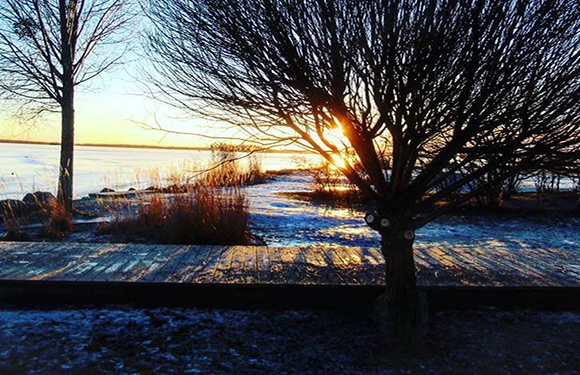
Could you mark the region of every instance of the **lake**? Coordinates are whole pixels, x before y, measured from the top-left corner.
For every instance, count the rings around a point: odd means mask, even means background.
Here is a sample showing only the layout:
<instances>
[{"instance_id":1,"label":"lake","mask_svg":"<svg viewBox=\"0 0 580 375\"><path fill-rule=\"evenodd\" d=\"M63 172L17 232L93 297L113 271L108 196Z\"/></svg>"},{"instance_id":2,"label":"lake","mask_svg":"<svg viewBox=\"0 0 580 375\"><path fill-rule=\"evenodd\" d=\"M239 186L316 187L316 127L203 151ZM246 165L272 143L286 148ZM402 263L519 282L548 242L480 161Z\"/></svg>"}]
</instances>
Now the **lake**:
<instances>
[{"instance_id":1,"label":"lake","mask_svg":"<svg viewBox=\"0 0 580 375\"><path fill-rule=\"evenodd\" d=\"M212 155L210 151L162 149L125 148L86 146L77 146L75 155L74 194L76 199L98 191L105 187L126 191L129 187L144 188L151 185L156 172L162 175L173 169L178 169L184 165L206 166L211 160ZM59 146L51 145L19 144L0 143L0 199L12 198L19 199L26 193L37 190L56 192L59 160ZM278 170L298 167L297 159L302 158L312 163L316 163L318 159L317 155L294 153L264 153L259 155L263 170Z\"/></svg>"},{"instance_id":2,"label":"lake","mask_svg":"<svg viewBox=\"0 0 580 375\"><path fill-rule=\"evenodd\" d=\"M77 199L107 187L117 190L125 190L131 187L139 189L154 185L160 174L162 178L173 170L181 171L195 167L202 168L210 163L212 156L211 151L164 149L126 148L87 146L77 146L75 156L74 194ZM19 199L28 192L41 190L56 193L57 183L59 156L59 146L51 145L17 144L0 143L0 199L12 198ZM290 169L300 167L300 163L317 164L320 159L318 155L301 153L263 153L258 156L264 170ZM526 179L520 186L521 191L535 191L534 179ZM562 179L561 190L570 190L574 184L569 179Z\"/></svg>"}]
</instances>

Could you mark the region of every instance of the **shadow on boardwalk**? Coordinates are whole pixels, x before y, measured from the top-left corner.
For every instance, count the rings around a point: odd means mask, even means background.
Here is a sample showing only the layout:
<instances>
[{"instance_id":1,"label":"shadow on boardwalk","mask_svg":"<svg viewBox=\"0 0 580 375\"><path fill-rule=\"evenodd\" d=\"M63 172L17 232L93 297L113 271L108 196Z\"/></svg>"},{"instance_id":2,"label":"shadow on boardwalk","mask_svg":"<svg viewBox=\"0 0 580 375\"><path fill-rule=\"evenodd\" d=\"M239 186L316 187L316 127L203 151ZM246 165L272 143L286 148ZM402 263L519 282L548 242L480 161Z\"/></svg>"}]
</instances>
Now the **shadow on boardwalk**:
<instances>
[{"instance_id":1,"label":"shadow on boardwalk","mask_svg":"<svg viewBox=\"0 0 580 375\"><path fill-rule=\"evenodd\" d=\"M384 286L384 259L378 250L373 248L323 247L209 246L150 245L134 244L34 243L20 243L0 242L0 301L20 303L64 302L99 303L120 303L238 307L369 308ZM574 264L565 256L549 250L522 250L517 253L503 254L499 251L488 252L478 248L460 247L451 250L443 248L419 248L416 254L419 285L429 294L432 304L451 307L465 307L489 304L511 306L538 306L556 308L570 308L580 304L580 273Z\"/></svg>"}]
</instances>

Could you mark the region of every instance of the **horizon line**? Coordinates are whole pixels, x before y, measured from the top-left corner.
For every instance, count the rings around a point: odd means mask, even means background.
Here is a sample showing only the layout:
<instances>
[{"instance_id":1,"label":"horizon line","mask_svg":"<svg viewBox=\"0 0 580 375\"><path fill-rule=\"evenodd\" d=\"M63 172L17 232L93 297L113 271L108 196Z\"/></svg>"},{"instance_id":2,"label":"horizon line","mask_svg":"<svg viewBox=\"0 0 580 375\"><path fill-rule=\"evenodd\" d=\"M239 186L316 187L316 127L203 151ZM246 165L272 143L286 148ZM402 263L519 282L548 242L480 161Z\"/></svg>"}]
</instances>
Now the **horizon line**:
<instances>
[{"instance_id":1,"label":"horizon line","mask_svg":"<svg viewBox=\"0 0 580 375\"><path fill-rule=\"evenodd\" d=\"M99 147L122 148L151 149L181 150L200 151L211 151L211 148L206 146L166 146L142 144L124 144L102 143L75 143L75 146L86 147ZM24 144L41 145L60 146L61 142L42 141L24 140L0 139L0 143L11 144ZM295 150L273 149L267 149L259 152L268 153L299 153L312 154L313 152L305 150Z\"/></svg>"}]
</instances>

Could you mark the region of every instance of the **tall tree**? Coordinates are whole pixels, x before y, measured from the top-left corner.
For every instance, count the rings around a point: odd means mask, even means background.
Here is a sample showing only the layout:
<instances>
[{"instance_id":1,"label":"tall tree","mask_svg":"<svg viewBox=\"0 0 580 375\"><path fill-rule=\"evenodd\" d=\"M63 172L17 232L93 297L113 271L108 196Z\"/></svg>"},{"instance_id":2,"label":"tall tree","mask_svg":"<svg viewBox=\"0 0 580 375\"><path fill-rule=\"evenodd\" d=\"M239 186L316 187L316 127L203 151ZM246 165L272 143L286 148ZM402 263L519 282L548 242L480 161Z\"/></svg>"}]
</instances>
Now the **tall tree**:
<instances>
[{"instance_id":1,"label":"tall tree","mask_svg":"<svg viewBox=\"0 0 580 375\"><path fill-rule=\"evenodd\" d=\"M24 106L37 114L47 111L61 111L61 137L60 168L58 184L58 197L68 213L72 213L73 189L73 175L75 116L75 88L98 75L116 63L123 54L124 47L119 51L111 50L110 45L123 41L121 30L127 25L131 17L127 0L1 0L0 5L0 89L11 94L12 98L23 102Z\"/></svg>"},{"instance_id":2,"label":"tall tree","mask_svg":"<svg viewBox=\"0 0 580 375\"><path fill-rule=\"evenodd\" d=\"M382 251L386 259L386 292L379 302L388 314L391 339L412 343L421 324L421 296L417 289L413 251L415 231L444 212L463 203L502 180L519 173L553 165L580 163L580 8L576 0L304 0L149 0L147 12L153 25L148 43L154 69L150 76L160 86L159 97L198 116L225 121L241 127L257 143L289 142L317 152L334 164L376 204L376 210L366 216L367 223L381 234ZM484 183L471 184L485 175Z\"/></svg>"}]
</instances>

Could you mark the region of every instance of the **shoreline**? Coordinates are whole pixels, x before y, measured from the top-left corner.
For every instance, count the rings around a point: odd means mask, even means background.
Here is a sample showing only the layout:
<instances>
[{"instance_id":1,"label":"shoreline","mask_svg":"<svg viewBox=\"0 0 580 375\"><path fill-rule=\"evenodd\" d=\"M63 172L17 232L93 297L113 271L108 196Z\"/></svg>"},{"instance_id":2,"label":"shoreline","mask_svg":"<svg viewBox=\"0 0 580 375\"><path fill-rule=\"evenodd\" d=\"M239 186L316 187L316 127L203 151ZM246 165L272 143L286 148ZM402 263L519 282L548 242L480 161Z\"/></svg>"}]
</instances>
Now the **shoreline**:
<instances>
[{"instance_id":1,"label":"shoreline","mask_svg":"<svg viewBox=\"0 0 580 375\"><path fill-rule=\"evenodd\" d=\"M120 144L86 143L76 143L75 147L96 147L119 148L145 149L164 150L173 150L196 151L211 151L211 147L202 147L172 146L145 145L139 144ZM33 145L60 146L59 142L32 141L24 140L18 140L0 139L0 144L10 144ZM311 152L303 150L273 150L269 149L260 151L259 153L268 153L291 154L315 154Z\"/></svg>"}]
</instances>

